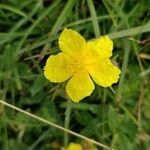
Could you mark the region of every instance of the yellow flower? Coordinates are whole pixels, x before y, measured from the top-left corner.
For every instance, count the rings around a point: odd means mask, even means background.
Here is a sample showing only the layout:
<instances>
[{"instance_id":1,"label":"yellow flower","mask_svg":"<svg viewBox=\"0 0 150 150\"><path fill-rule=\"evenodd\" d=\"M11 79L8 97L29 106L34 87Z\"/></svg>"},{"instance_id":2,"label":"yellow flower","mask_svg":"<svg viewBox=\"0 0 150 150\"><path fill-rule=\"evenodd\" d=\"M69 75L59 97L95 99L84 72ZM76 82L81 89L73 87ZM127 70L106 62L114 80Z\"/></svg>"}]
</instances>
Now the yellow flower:
<instances>
[{"instance_id":1,"label":"yellow flower","mask_svg":"<svg viewBox=\"0 0 150 150\"><path fill-rule=\"evenodd\" d=\"M112 55L113 43L109 38L108 36L102 36L99 38L95 40L88 42L86 42L84 38L77 32L73 30L69 29L64 29L59 38L59 46L62 52L58 53L57 55L53 55L49 57L44 68L44 74L46 78L52 82L62 82L69 79L69 80L66 86L66 91L69 97L75 102L79 102L79 101L87 96L91 95L95 87L93 82L92 79L99 85L106 87L111 86L112 84L117 82L119 77L120 71L118 68L111 63L110 58Z\"/></svg>"},{"instance_id":2,"label":"yellow flower","mask_svg":"<svg viewBox=\"0 0 150 150\"><path fill-rule=\"evenodd\" d=\"M82 146L79 144L74 143L70 143L67 149L68 150L82 150Z\"/></svg>"}]
</instances>

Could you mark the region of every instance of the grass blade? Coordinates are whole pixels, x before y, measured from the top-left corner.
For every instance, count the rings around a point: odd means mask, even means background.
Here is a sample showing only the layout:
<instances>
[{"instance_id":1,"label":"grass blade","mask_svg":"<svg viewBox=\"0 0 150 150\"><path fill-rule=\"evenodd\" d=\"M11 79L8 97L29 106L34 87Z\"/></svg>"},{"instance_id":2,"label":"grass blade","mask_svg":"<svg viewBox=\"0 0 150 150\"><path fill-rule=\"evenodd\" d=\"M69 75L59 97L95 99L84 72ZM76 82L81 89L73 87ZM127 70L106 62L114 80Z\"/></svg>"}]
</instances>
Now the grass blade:
<instances>
[{"instance_id":1,"label":"grass blade","mask_svg":"<svg viewBox=\"0 0 150 150\"><path fill-rule=\"evenodd\" d=\"M76 1L72 0L69 0L62 11L55 23L52 29L49 34L50 35L57 33L65 21L67 17L68 16L70 11L73 7Z\"/></svg>"},{"instance_id":2,"label":"grass blade","mask_svg":"<svg viewBox=\"0 0 150 150\"><path fill-rule=\"evenodd\" d=\"M88 5L90 12L92 20L93 28L94 28L94 32L96 37L100 36L99 24L98 21L95 8L92 0L87 0Z\"/></svg>"},{"instance_id":3,"label":"grass blade","mask_svg":"<svg viewBox=\"0 0 150 150\"><path fill-rule=\"evenodd\" d=\"M51 11L59 4L60 0L58 0L56 1L46 9L36 21L32 24L23 37L20 42L18 46L17 51L19 51L24 43L26 39L37 25L42 21L44 17L50 13L50 11Z\"/></svg>"},{"instance_id":4,"label":"grass blade","mask_svg":"<svg viewBox=\"0 0 150 150\"><path fill-rule=\"evenodd\" d=\"M112 39L123 38L124 37L131 36L137 34L145 33L146 32L150 32L150 22L147 23L147 24L140 26L128 29L116 32L108 34L108 36Z\"/></svg>"},{"instance_id":5,"label":"grass blade","mask_svg":"<svg viewBox=\"0 0 150 150\"><path fill-rule=\"evenodd\" d=\"M23 17L28 18L28 17L24 12L17 8L12 6L1 4L0 5L0 9L5 9L17 14Z\"/></svg>"}]
</instances>

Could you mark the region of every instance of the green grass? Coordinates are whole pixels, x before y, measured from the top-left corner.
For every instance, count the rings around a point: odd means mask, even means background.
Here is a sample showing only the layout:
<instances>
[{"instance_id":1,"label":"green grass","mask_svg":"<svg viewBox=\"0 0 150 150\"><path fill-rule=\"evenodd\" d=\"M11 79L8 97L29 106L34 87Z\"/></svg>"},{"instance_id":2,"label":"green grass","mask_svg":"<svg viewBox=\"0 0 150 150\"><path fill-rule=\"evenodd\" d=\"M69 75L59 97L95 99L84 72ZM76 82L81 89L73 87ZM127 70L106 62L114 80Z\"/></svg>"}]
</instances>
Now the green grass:
<instances>
[{"instance_id":1,"label":"green grass","mask_svg":"<svg viewBox=\"0 0 150 150\"><path fill-rule=\"evenodd\" d=\"M103 144L111 148L122 150L149 150L150 144L150 94L149 77L150 73L149 64L150 57L149 51L150 23L149 19L150 11L150 5L148 1L144 0L139 1L135 0L131 1L127 0L104 0L100 1L88 0L44 0L32 0L28 1L24 0L1 0L0 5L0 99L31 114L16 111L14 107L5 106L0 102L0 150L32 150L36 149L47 150L56 150L65 145L71 142L85 143L85 138L74 134L69 134L62 128L58 128L50 122L65 127L86 137L94 140L98 142L97 149L104 149ZM92 95L86 98L77 104L72 103L70 108L68 108L67 99L65 91L65 83L59 84L54 84L47 81L43 75L43 68L49 55L59 53L58 38L61 32L65 27L74 29L81 33L87 40L92 40L102 35L108 34L114 43L114 51L112 61L117 64L122 71L119 82L110 88L105 89L96 85L96 89ZM46 122L36 117L43 118ZM54 148L56 144L59 148Z\"/></svg>"}]
</instances>

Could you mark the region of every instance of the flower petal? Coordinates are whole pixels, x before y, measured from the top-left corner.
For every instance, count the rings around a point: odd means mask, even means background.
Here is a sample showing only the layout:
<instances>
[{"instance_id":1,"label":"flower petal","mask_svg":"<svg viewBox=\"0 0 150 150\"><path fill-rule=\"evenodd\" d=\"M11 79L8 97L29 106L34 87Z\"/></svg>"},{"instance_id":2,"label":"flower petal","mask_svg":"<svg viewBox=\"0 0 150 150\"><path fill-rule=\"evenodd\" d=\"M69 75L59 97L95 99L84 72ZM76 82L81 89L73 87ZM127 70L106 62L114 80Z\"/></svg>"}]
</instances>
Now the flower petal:
<instances>
[{"instance_id":1,"label":"flower petal","mask_svg":"<svg viewBox=\"0 0 150 150\"><path fill-rule=\"evenodd\" d=\"M71 61L69 57L66 54L62 53L58 53L60 54L50 56L48 59L44 68L44 74L46 78L52 82L62 82L70 78L72 75L67 68L67 64L70 60Z\"/></svg>"},{"instance_id":2,"label":"flower petal","mask_svg":"<svg viewBox=\"0 0 150 150\"><path fill-rule=\"evenodd\" d=\"M82 146L80 144L74 143L70 143L67 149L68 150L82 150Z\"/></svg>"},{"instance_id":3,"label":"flower petal","mask_svg":"<svg viewBox=\"0 0 150 150\"><path fill-rule=\"evenodd\" d=\"M84 46L86 45L86 42L84 38L77 32L73 30L69 29L66 29L66 27L61 34L59 38L59 46L62 51L63 52L69 55L69 56L76 57L80 55L82 54L80 53L84 50Z\"/></svg>"},{"instance_id":4,"label":"flower petal","mask_svg":"<svg viewBox=\"0 0 150 150\"><path fill-rule=\"evenodd\" d=\"M93 91L95 87L90 77L87 72L83 71L81 71L79 72L74 74L70 80L68 82L66 86L66 89L67 93L71 99L75 102L79 102L79 101L87 96L90 96Z\"/></svg>"},{"instance_id":5,"label":"flower petal","mask_svg":"<svg viewBox=\"0 0 150 150\"><path fill-rule=\"evenodd\" d=\"M99 55L100 59L108 58L112 56L113 43L108 36L100 36L102 37L98 38L95 40L88 42L87 45L89 50L93 52L91 53L96 53L96 55Z\"/></svg>"},{"instance_id":6,"label":"flower petal","mask_svg":"<svg viewBox=\"0 0 150 150\"><path fill-rule=\"evenodd\" d=\"M109 59L105 59L101 61L97 64L90 64L92 65L88 66L88 69L89 73L95 82L100 85L104 87L107 87L112 85L112 84L117 82L119 78L119 76L121 72L118 67L114 66L110 61Z\"/></svg>"}]
</instances>

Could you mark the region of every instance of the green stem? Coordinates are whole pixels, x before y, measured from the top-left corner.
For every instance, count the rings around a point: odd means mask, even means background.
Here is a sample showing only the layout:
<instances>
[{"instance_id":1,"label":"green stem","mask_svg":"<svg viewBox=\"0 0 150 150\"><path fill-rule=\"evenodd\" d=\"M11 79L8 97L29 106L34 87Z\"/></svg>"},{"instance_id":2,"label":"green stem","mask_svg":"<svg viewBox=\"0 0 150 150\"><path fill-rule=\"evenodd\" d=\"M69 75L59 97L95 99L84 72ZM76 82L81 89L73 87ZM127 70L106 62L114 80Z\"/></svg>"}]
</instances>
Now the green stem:
<instances>
[{"instance_id":1,"label":"green stem","mask_svg":"<svg viewBox=\"0 0 150 150\"><path fill-rule=\"evenodd\" d=\"M67 105L65 113L65 120L64 127L67 129L69 129L70 118L71 112L71 103L72 103L70 99L69 99L67 103ZM65 131L64 136L64 143L65 149L67 147L69 138L67 131L66 133Z\"/></svg>"}]
</instances>

